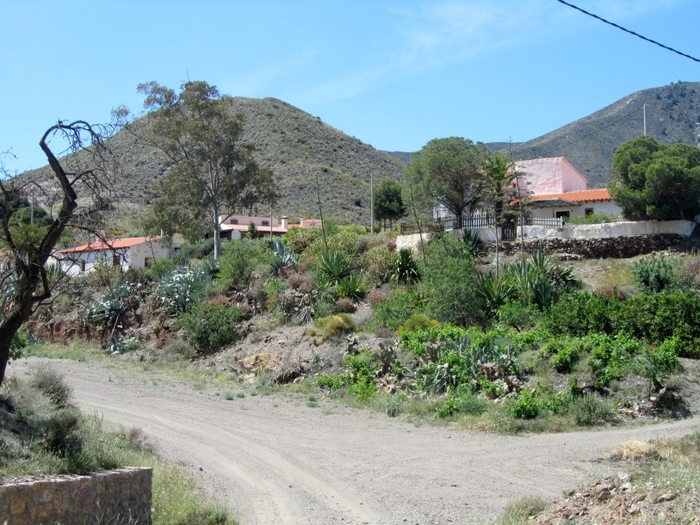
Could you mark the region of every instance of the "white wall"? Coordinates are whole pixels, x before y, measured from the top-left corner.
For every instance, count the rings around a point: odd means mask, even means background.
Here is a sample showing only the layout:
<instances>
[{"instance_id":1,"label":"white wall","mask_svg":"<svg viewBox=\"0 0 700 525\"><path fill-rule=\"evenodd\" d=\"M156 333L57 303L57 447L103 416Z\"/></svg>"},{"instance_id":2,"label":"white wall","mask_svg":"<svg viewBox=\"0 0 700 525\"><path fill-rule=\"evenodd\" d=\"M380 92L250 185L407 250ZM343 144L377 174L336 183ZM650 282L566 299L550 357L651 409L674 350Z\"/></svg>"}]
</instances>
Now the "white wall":
<instances>
[{"instance_id":1,"label":"white wall","mask_svg":"<svg viewBox=\"0 0 700 525\"><path fill-rule=\"evenodd\" d=\"M563 211L569 211L569 217L584 217L586 208L593 208L593 213L598 215L602 214L620 216L622 212L619 206L610 201L604 201L600 202L582 202L579 206L547 208L528 208L528 212L534 217L541 218L552 218L556 216L556 212Z\"/></svg>"},{"instance_id":2,"label":"white wall","mask_svg":"<svg viewBox=\"0 0 700 525\"><path fill-rule=\"evenodd\" d=\"M583 190L587 189L588 180L567 161L562 157L523 160L516 163L517 169L525 174L519 180L519 188L522 195L533 194L547 194Z\"/></svg>"},{"instance_id":3,"label":"white wall","mask_svg":"<svg viewBox=\"0 0 700 525\"><path fill-rule=\"evenodd\" d=\"M696 223L692 221L679 220L675 221L627 221L611 223L587 225L574 225L568 224L561 228L553 228L542 226L525 226L525 239L542 238L560 238L571 239L576 238L580 239L587 238L606 238L622 236L630 236L664 234L675 234L690 237L695 227ZM521 228L518 226L518 238L521 234Z\"/></svg>"},{"instance_id":4,"label":"white wall","mask_svg":"<svg viewBox=\"0 0 700 525\"><path fill-rule=\"evenodd\" d=\"M149 241L132 247L128 256L129 267L138 268L146 268L146 258L154 260L164 259L169 257L169 247L160 240L156 240L154 241Z\"/></svg>"}]
</instances>

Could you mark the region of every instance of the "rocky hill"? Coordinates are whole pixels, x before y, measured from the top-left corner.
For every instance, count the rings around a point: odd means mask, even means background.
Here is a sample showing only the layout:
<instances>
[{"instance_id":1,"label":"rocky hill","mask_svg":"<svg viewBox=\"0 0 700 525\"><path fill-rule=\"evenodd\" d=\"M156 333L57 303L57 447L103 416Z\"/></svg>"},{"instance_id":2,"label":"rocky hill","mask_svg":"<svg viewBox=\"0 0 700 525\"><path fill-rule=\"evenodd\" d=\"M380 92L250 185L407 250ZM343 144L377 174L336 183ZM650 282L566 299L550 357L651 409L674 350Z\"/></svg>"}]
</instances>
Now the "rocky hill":
<instances>
[{"instance_id":1,"label":"rocky hill","mask_svg":"<svg viewBox=\"0 0 700 525\"><path fill-rule=\"evenodd\" d=\"M294 106L273 98L255 99L236 97L234 106L246 117L245 140L256 146L260 164L273 168L281 191L281 200L272 213L277 216L286 215L292 220L317 216L319 195L325 216L344 222L369 223L370 178L373 174L376 184L384 178L401 180L403 170L411 155L405 152L382 152L349 136ZM611 178L612 157L617 147L643 133L645 111L647 134L665 143L679 142L697 144L700 140L700 83L680 82L666 86L636 92L588 116L528 142L518 144L490 143L492 149L511 151L517 160L564 155L587 177L592 187L605 187ZM147 114L110 139L110 145L122 164L122 174L114 185L120 202L135 216L157 197L157 182L170 168L163 155L139 137L151 122ZM45 168L25 175L38 176L47 173ZM258 210L266 215L271 210Z\"/></svg>"},{"instance_id":2,"label":"rocky hill","mask_svg":"<svg viewBox=\"0 0 700 525\"><path fill-rule=\"evenodd\" d=\"M697 144L700 140L700 83L680 82L663 87L648 89L634 93L590 115L530 141L513 146L511 151L517 160L556 156L565 156L590 181L590 187L605 187L612 177L611 169L614 152L623 143L643 134L645 111L647 134L664 143L679 143Z\"/></svg>"},{"instance_id":3,"label":"rocky hill","mask_svg":"<svg viewBox=\"0 0 700 525\"><path fill-rule=\"evenodd\" d=\"M317 217L319 213L318 198L319 193L324 216L333 217L341 222L369 224L370 179L373 174L376 184L384 178L400 180L406 163L389 154L375 149L347 135L303 111L277 99L255 99L236 97L234 108L245 116L244 140L256 147L256 155L260 164L272 168L280 188L281 199L273 212L276 216L287 215L292 221L302 217ZM157 182L168 172L169 163L163 154L141 138L151 121L147 114L133 122L130 127L119 132L109 140L109 145L121 164L121 175L113 184L119 200L128 208L137 210L149 205L157 196ZM47 168L29 172L24 176L41 177L47 174ZM271 210L261 209L260 214L268 214Z\"/></svg>"}]
</instances>

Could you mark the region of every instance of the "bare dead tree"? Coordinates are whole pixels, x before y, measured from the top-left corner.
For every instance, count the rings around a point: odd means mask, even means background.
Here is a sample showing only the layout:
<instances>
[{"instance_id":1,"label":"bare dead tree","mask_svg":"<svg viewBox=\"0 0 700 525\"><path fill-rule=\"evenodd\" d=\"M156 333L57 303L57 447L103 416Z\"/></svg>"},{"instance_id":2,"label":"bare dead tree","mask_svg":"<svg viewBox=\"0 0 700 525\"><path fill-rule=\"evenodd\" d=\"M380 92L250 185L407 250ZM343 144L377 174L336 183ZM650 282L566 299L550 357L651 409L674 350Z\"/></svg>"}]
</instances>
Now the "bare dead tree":
<instances>
[{"instance_id":1,"label":"bare dead tree","mask_svg":"<svg viewBox=\"0 0 700 525\"><path fill-rule=\"evenodd\" d=\"M4 166L0 166L0 383L3 383L13 338L41 304L50 298L58 282L50 266L58 263L54 256L59 239L68 230L81 230L96 231L101 213L110 207L111 181L118 168L104 141L117 130L126 116L126 110L120 109L113 112L112 122L104 125L93 125L81 120L68 123L59 121L48 129L40 139L39 145L46 156L51 170L53 184L44 183L59 190L62 203L47 227L21 223L13 219L12 198L32 187L42 187L36 180L26 180L21 177L11 177Z\"/></svg>"}]
</instances>

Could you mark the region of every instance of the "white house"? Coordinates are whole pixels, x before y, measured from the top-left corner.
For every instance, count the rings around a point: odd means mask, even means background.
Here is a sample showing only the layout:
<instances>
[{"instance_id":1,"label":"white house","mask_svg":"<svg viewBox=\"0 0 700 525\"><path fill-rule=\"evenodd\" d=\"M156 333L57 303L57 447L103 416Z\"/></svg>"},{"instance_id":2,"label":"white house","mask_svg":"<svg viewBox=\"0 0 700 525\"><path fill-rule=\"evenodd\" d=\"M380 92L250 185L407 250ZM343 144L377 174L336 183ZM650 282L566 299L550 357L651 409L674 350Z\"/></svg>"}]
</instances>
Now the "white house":
<instances>
[{"instance_id":1,"label":"white house","mask_svg":"<svg viewBox=\"0 0 700 525\"><path fill-rule=\"evenodd\" d=\"M588 181L564 156L520 161L516 162L516 168L522 175L514 184L518 190L518 194L523 197L530 216L534 218L557 218L580 217L596 214L621 215L621 209L612 200L607 189L587 189Z\"/></svg>"},{"instance_id":2,"label":"white house","mask_svg":"<svg viewBox=\"0 0 700 525\"><path fill-rule=\"evenodd\" d=\"M312 229L322 227L322 221L319 219L300 218L299 223L289 223L286 216L281 217L279 220L275 217L266 217L239 215L223 215L219 217L222 240L236 240L241 238L241 236L247 234L251 223L254 224L259 235L284 236L289 229L296 228Z\"/></svg>"},{"instance_id":3,"label":"white house","mask_svg":"<svg viewBox=\"0 0 700 525\"><path fill-rule=\"evenodd\" d=\"M146 268L155 260L169 258L170 254L170 247L163 243L162 237L135 237L105 241L100 240L95 242L71 248L60 250L57 256L61 269L69 275L80 275L91 271L96 265L105 263L120 267L123 271L132 268Z\"/></svg>"}]
</instances>

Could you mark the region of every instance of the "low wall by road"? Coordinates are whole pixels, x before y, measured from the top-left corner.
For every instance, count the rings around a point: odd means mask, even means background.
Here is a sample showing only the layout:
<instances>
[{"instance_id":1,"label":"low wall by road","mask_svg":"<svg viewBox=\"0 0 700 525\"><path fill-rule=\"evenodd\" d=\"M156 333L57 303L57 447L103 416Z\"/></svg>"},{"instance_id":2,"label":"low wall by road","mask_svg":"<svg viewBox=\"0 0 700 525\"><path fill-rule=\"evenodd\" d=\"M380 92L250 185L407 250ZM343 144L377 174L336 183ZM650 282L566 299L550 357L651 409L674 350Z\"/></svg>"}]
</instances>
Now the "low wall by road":
<instances>
[{"instance_id":1,"label":"low wall by road","mask_svg":"<svg viewBox=\"0 0 700 525\"><path fill-rule=\"evenodd\" d=\"M693 233L696 223L692 221L682 220L672 221L625 221L609 223L579 225L567 224L560 228L555 228L543 226L524 226L525 239L557 238L568 239L584 239L626 237L648 235L679 235L688 237ZM519 226L518 231L518 238L522 234ZM482 239L487 242L493 239Z\"/></svg>"},{"instance_id":2,"label":"low wall by road","mask_svg":"<svg viewBox=\"0 0 700 525\"><path fill-rule=\"evenodd\" d=\"M12 484L0 485L0 524L5 525L82 525L103 523L113 525L151 525L152 487L152 468L126 468L92 475L33 481Z\"/></svg>"},{"instance_id":3,"label":"low wall by road","mask_svg":"<svg viewBox=\"0 0 700 525\"><path fill-rule=\"evenodd\" d=\"M692 221L626 221L622 222L587 225L566 225L561 228L553 228L534 226L525 226L524 248L526 252L543 251L549 253L556 252L573 254L588 258L625 258L667 249L671 246L679 244L692 235L696 223ZM397 248L410 248L417 252L420 248L420 235L399 235L396 240ZM495 250L496 231L493 227L476 230L489 251ZM506 254L520 250L522 229L518 228L518 236L515 242L502 243L498 250ZM462 230L454 230L450 233L461 238ZM424 243L429 240L431 234L423 234Z\"/></svg>"}]
</instances>

